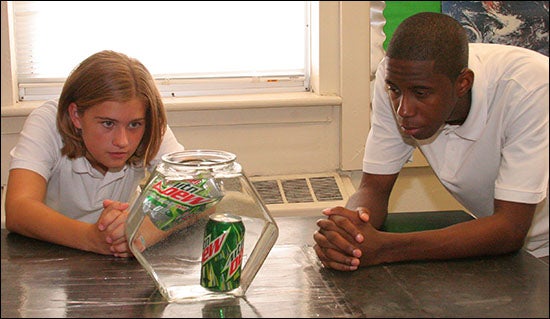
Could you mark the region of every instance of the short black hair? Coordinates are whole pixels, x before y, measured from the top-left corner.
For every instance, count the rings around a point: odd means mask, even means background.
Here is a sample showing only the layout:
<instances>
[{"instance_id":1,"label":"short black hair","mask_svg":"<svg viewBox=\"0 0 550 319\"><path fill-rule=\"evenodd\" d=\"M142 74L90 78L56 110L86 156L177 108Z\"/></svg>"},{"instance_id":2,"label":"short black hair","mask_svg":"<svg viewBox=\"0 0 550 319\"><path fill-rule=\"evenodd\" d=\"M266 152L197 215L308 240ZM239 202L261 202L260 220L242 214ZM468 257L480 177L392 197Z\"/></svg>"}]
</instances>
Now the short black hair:
<instances>
[{"instance_id":1,"label":"short black hair","mask_svg":"<svg viewBox=\"0 0 550 319\"><path fill-rule=\"evenodd\" d=\"M421 12L405 19L396 29L388 46L386 56L393 59L421 61L435 61L435 71L445 75L454 81L463 69L468 66L468 39L466 31L458 21L451 17L445 14L432 12Z\"/></svg>"}]
</instances>

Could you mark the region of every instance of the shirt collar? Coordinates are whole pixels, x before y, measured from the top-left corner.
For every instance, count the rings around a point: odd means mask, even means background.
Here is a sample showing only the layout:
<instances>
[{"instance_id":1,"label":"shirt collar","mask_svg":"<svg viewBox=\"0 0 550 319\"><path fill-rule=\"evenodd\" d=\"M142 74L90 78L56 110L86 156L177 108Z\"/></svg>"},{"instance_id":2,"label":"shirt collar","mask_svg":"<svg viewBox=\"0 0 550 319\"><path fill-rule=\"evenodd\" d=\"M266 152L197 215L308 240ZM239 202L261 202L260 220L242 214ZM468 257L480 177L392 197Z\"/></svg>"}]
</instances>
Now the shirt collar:
<instances>
[{"instance_id":1,"label":"shirt collar","mask_svg":"<svg viewBox=\"0 0 550 319\"><path fill-rule=\"evenodd\" d=\"M92 166L88 160L84 157L79 157L71 161L72 169L75 174L89 174L93 178L113 180L123 177L125 173L128 168L128 165L126 165L120 170L116 172L108 172L104 175Z\"/></svg>"}]
</instances>

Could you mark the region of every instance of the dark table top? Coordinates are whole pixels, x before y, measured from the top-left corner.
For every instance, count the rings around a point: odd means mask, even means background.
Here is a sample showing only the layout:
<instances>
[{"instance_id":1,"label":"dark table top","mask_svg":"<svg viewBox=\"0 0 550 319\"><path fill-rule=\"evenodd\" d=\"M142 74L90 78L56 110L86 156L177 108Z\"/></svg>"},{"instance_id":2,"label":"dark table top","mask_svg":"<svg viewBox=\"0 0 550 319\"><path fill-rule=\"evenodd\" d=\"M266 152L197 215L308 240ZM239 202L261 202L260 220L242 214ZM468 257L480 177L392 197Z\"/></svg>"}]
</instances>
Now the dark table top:
<instances>
[{"instance_id":1,"label":"dark table top","mask_svg":"<svg viewBox=\"0 0 550 319\"><path fill-rule=\"evenodd\" d=\"M1 317L265 317L518 317L549 317L548 265L524 251L502 256L433 262L409 262L369 267L353 272L339 272L323 268L314 253L312 235L319 217L275 217L279 229L279 238L248 290L244 298L175 303L167 303L157 290L153 281L134 258L124 259L84 252L32 239L1 230ZM388 231L406 231L435 228L470 219L463 211L391 214L386 227Z\"/></svg>"}]
</instances>

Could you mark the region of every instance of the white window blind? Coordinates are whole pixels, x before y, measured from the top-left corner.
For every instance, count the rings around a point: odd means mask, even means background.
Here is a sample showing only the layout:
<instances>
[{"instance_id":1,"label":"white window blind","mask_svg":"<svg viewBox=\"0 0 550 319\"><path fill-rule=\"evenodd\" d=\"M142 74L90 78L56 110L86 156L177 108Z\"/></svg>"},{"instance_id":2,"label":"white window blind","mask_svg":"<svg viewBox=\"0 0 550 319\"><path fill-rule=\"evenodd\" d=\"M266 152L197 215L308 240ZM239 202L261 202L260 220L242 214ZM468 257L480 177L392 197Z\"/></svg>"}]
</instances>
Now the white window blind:
<instances>
[{"instance_id":1,"label":"white window blind","mask_svg":"<svg viewBox=\"0 0 550 319\"><path fill-rule=\"evenodd\" d=\"M20 100L40 100L59 96L63 82L73 68L91 54L106 49L119 51L138 59L146 66L156 79L163 96L190 96L203 95L306 91L309 86L309 5L307 1L158 1L154 2L82 1L14 1L15 41Z\"/></svg>"}]
</instances>

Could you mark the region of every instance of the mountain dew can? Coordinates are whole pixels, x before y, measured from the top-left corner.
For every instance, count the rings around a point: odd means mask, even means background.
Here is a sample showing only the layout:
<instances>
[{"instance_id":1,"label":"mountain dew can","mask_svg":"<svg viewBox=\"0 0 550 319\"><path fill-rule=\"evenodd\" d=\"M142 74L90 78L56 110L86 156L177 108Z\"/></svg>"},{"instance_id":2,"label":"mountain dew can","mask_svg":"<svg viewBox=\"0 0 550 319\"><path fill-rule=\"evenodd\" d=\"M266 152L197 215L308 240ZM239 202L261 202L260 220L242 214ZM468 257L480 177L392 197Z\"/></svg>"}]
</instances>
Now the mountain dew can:
<instances>
[{"instance_id":1,"label":"mountain dew can","mask_svg":"<svg viewBox=\"0 0 550 319\"><path fill-rule=\"evenodd\" d=\"M158 175L151 183L146 197L143 203L143 210L149 217L155 226L162 231L167 231L175 226L200 214L220 201L223 197L223 193L214 179L198 179L167 181L162 175Z\"/></svg>"},{"instance_id":2,"label":"mountain dew can","mask_svg":"<svg viewBox=\"0 0 550 319\"><path fill-rule=\"evenodd\" d=\"M240 216L228 213L212 214L205 228L203 246L201 276L201 285L208 289L223 292L232 290L238 288L240 284L242 261L243 257L245 228Z\"/></svg>"}]
</instances>

